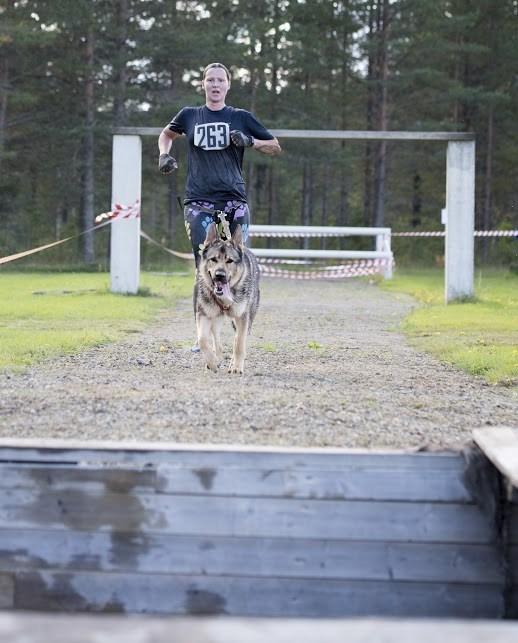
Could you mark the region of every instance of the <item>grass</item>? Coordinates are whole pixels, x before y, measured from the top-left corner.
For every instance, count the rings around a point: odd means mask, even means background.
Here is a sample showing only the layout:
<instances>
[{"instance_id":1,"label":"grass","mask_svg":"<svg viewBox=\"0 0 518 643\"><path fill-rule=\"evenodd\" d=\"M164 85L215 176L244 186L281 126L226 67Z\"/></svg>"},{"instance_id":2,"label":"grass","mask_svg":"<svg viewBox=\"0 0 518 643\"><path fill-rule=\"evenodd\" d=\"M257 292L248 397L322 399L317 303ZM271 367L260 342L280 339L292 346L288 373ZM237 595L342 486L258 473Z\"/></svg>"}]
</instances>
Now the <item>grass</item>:
<instances>
[{"instance_id":1,"label":"grass","mask_svg":"<svg viewBox=\"0 0 518 643\"><path fill-rule=\"evenodd\" d=\"M408 293L424 304L409 315L404 322L403 329L414 345L433 354L442 360L459 367L471 374L482 376L490 383L511 386L518 386L518 275L503 270L489 269L477 270L475 276L475 296L472 300L461 303L444 304L444 276L441 270L406 270L396 274L392 281L383 282L382 288L394 292Z\"/></svg>"},{"instance_id":2,"label":"grass","mask_svg":"<svg viewBox=\"0 0 518 643\"><path fill-rule=\"evenodd\" d=\"M0 278L0 369L17 370L54 355L78 351L89 346L99 345L119 339L127 333L138 331L158 313L160 309L173 304L176 298L188 296L192 290L192 276L172 276L142 273L139 293L134 296L116 295L109 291L109 276L104 273L25 273L2 272Z\"/></svg>"}]
</instances>

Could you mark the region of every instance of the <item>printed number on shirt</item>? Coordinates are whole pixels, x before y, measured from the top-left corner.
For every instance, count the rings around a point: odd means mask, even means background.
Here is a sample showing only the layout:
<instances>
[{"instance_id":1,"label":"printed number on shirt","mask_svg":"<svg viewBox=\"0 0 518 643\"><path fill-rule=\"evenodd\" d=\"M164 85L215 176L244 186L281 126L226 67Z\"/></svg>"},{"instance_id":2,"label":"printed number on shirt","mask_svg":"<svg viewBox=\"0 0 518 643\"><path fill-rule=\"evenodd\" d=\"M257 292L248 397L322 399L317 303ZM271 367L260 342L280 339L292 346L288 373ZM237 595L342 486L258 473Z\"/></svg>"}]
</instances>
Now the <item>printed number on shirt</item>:
<instances>
[{"instance_id":1,"label":"printed number on shirt","mask_svg":"<svg viewBox=\"0 0 518 643\"><path fill-rule=\"evenodd\" d=\"M205 150L220 150L228 147L230 143L229 132L229 123L218 122L214 123L196 124L194 130L194 145Z\"/></svg>"}]
</instances>

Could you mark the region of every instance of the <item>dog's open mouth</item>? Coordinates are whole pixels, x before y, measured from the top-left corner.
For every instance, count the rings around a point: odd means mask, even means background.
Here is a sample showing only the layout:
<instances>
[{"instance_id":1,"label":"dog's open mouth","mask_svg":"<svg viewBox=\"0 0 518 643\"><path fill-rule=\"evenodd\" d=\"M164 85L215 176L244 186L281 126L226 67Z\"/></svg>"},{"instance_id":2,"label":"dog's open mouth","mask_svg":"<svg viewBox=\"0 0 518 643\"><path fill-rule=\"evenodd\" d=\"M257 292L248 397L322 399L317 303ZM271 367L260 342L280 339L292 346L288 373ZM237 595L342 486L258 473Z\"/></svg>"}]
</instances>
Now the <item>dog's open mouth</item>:
<instances>
[{"instance_id":1,"label":"dog's open mouth","mask_svg":"<svg viewBox=\"0 0 518 643\"><path fill-rule=\"evenodd\" d=\"M234 299L230 290L230 286L227 281L223 282L224 281L216 281L214 284L214 293L218 298L223 300L224 302L229 304L233 303Z\"/></svg>"}]
</instances>

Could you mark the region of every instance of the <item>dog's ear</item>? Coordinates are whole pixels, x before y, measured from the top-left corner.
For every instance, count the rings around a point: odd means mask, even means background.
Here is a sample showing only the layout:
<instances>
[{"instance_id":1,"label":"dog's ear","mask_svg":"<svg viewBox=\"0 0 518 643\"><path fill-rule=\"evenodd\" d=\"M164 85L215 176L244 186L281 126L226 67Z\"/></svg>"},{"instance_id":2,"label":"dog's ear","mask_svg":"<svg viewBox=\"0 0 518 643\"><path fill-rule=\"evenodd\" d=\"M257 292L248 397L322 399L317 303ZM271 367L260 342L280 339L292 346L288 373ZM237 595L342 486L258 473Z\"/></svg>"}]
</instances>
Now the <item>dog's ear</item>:
<instances>
[{"instance_id":1,"label":"dog's ear","mask_svg":"<svg viewBox=\"0 0 518 643\"><path fill-rule=\"evenodd\" d=\"M206 247L213 243L219 239L217 229L217 227L215 223L211 223L207 229L207 231L205 241L205 245Z\"/></svg>"},{"instance_id":2,"label":"dog's ear","mask_svg":"<svg viewBox=\"0 0 518 643\"><path fill-rule=\"evenodd\" d=\"M242 225L238 224L232 236L232 242L236 247L243 248L244 244L243 236L242 231Z\"/></svg>"}]
</instances>

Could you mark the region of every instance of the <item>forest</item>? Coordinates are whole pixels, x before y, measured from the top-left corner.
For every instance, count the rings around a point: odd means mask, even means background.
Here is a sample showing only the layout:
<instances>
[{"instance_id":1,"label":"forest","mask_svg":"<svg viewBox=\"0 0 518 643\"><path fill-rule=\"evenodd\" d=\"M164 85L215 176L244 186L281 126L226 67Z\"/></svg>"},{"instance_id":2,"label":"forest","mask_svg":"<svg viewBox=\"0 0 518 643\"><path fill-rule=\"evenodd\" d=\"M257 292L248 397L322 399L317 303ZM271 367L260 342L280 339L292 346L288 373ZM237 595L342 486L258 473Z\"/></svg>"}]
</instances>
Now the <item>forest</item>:
<instances>
[{"instance_id":1,"label":"forest","mask_svg":"<svg viewBox=\"0 0 518 643\"><path fill-rule=\"evenodd\" d=\"M476 137L476 229L518 229L518 0L76 0L0 0L0 257L92 228L95 216L110 208L112 135L115 126L163 127L185 105L204 104L200 83L203 67L217 60L231 69L233 80L227 104L251 110L270 129L452 131L473 132ZM271 159L248 149L244 166L253 223L333 225L386 225L397 231L441 230L440 213L445 204L445 145L437 142L368 142L285 139L281 157ZM168 177L159 174L156 137L144 137L143 146L142 227L151 235L179 251L188 249L181 207L186 165L186 146L180 139L172 148L180 169ZM106 233L89 232L51 254L56 261L95 267L106 265ZM395 244L396 258L403 262L436 262L442 251L442 240L406 239ZM517 261L516 239L477 240L476 262L507 265ZM144 255L150 262L156 249Z\"/></svg>"}]
</instances>

